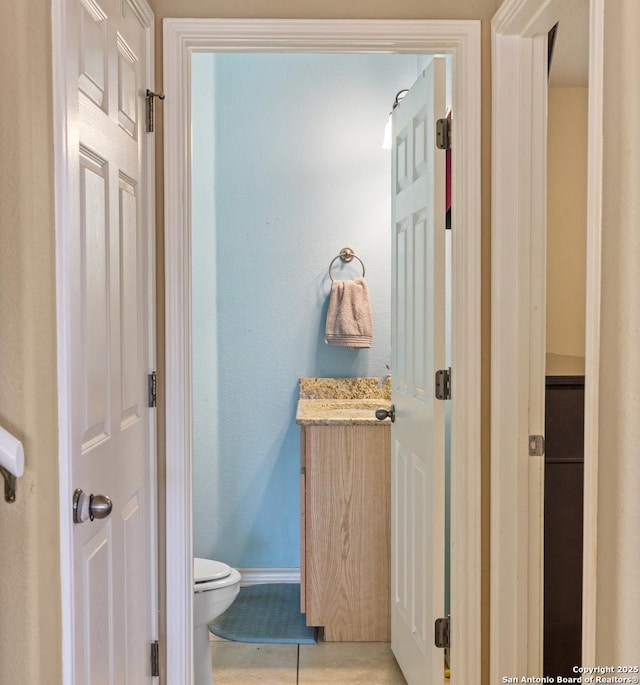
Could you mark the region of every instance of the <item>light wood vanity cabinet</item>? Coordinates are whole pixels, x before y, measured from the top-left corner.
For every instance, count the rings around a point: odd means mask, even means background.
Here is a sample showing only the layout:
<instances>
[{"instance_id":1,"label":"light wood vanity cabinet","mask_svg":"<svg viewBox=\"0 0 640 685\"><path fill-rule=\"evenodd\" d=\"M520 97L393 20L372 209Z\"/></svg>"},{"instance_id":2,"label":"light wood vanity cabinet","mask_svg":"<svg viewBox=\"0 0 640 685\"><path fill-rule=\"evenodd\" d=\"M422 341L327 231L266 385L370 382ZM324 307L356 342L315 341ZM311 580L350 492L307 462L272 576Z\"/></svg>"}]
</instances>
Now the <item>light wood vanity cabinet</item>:
<instances>
[{"instance_id":1,"label":"light wood vanity cabinet","mask_svg":"<svg viewBox=\"0 0 640 685\"><path fill-rule=\"evenodd\" d=\"M386 422L372 425L303 425L301 431L301 602L309 626L324 626L325 641L388 641L390 637L390 424Z\"/></svg>"}]
</instances>

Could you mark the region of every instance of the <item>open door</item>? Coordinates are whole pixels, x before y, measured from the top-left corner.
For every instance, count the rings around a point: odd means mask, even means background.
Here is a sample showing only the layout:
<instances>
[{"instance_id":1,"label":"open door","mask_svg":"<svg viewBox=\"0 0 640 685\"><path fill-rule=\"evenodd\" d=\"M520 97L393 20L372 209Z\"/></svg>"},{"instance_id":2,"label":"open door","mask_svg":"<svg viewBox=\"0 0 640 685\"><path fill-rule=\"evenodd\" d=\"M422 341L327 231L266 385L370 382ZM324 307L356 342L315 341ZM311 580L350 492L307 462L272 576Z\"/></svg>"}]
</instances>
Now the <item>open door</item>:
<instances>
[{"instance_id":1,"label":"open door","mask_svg":"<svg viewBox=\"0 0 640 685\"><path fill-rule=\"evenodd\" d=\"M434 644L434 622L444 615L445 519L445 403L435 398L435 373L445 366L445 152L436 148L436 120L446 114L446 71L444 59L434 58L395 110L393 118L394 129L392 176L392 401L395 408L395 421L392 426L392 556L391 647L409 685L443 682L443 652Z\"/></svg>"},{"instance_id":2,"label":"open door","mask_svg":"<svg viewBox=\"0 0 640 685\"><path fill-rule=\"evenodd\" d=\"M78 685L93 683L132 685L151 682L157 674L150 658L157 633L155 479L154 453L155 412L148 388L154 349L151 191L153 179L147 161L153 140L145 131L145 93L151 82L153 15L145 0L67 0L64 4L64 67L63 124L64 166L57 180L65 191L60 197L65 220L56 237L62 244L58 280L63 286L59 304L61 363L59 372L62 402L61 426L68 449L62 492L73 491L59 504L65 516L62 528L70 556L63 577L65 610L69 624L65 632L66 682Z\"/></svg>"}]
</instances>

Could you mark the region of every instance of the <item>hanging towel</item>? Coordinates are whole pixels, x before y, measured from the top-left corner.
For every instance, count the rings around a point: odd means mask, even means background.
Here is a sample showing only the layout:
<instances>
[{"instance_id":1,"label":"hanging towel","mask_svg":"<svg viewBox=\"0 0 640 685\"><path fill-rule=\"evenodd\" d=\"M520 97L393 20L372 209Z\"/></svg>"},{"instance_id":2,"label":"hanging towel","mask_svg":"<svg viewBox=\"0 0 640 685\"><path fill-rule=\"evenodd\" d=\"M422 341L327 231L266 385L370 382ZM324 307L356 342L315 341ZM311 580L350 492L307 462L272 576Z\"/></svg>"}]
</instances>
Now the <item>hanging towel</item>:
<instances>
[{"instance_id":1,"label":"hanging towel","mask_svg":"<svg viewBox=\"0 0 640 685\"><path fill-rule=\"evenodd\" d=\"M372 337L372 316L368 288L364 277L349 281L332 281L326 324L325 340L327 344L359 348L366 348L371 347Z\"/></svg>"}]
</instances>

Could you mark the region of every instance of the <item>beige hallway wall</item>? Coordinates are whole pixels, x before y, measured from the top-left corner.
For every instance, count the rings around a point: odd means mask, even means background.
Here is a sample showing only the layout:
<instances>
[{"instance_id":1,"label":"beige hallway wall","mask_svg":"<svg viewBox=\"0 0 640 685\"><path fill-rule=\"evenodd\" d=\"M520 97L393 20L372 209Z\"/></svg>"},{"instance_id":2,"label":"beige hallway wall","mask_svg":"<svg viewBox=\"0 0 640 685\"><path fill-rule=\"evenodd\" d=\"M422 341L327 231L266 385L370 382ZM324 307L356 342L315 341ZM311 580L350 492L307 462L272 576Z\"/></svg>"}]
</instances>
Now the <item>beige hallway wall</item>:
<instances>
[{"instance_id":1,"label":"beige hallway wall","mask_svg":"<svg viewBox=\"0 0 640 685\"><path fill-rule=\"evenodd\" d=\"M61 638L58 518L55 297L51 96L50 0L0 2L0 55L2 94L0 98L0 342L0 424L17 435L25 443L25 476L18 481L17 500L13 505L0 500L0 682L7 685L55 685L61 681Z\"/></svg>"},{"instance_id":2,"label":"beige hallway wall","mask_svg":"<svg viewBox=\"0 0 640 685\"><path fill-rule=\"evenodd\" d=\"M597 663L602 666L638 665L640 651L640 546L637 539L640 526L640 452L640 355L638 351L638 337L640 333L640 149L640 89L637 66L640 62L640 44L636 30L640 23L640 4L635 0L619 0L605 4L605 51L604 94L605 109L604 116L604 141L602 253L602 317L601 326L598 506L597 603Z\"/></svg>"},{"instance_id":3,"label":"beige hallway wall","mask_svg":"<svg viewBox=\"0 0 640 685\"><path fill-rule=\"evenodd\" d=\"M547 261L547 354L559 359L567 358L571 360L584 359L585 350L586 217L587 199L587 88L581 87L564 88L554 87L548 90L548 134Z\"/></svg>"}]
</instances>

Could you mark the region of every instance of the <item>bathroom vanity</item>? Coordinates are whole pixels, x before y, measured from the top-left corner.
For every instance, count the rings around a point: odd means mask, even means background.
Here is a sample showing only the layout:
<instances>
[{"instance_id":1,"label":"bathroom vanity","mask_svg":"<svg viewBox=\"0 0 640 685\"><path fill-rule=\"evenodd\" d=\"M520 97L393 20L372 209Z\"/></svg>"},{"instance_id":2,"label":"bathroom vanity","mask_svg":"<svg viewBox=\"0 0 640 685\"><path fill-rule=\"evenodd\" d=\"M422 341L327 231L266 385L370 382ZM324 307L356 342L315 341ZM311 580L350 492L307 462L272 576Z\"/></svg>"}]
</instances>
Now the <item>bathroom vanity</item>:
<instances>
[{"instance_id":1,"label":"bathroom vanity","mask_svg":"<svg viewBox=\"0 0 640 685\"><path fill-rule=\"evenodd\" d=\"M300 485L301 519L301 607L309 626L323 626L326 641L389 641L390 635L390 419L376 420L375 410L390 406L388 379L382 386L373 378L351 379L300 379L300 395L296 420L301 427L301 462Z\"/></svg>"}]
</instances>

